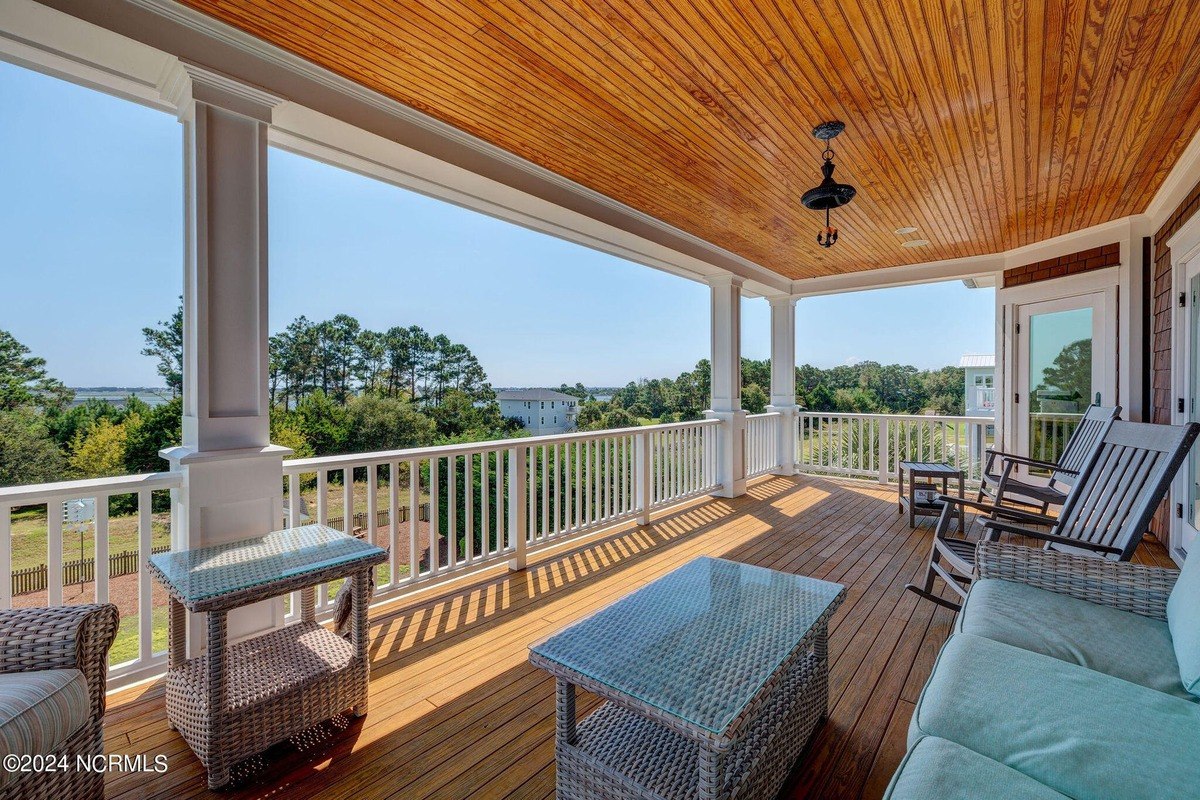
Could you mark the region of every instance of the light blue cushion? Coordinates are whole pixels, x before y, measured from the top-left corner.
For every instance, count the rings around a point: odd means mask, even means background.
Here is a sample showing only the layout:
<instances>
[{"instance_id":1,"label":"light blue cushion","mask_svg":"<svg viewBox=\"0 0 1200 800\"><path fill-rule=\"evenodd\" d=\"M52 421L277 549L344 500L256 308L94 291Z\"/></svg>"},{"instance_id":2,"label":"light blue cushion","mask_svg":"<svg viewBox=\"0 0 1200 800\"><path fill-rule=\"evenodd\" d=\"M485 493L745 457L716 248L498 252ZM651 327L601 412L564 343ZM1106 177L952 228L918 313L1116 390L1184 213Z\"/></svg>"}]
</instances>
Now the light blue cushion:
<instances>
[{"instance_id":1,"label":"light blue cushion","mask_svg":"<svg viewBox=\"0 0 1200 800\"><path fill-rule=\"evenodd\" d=\"M1088 602L1021 583L982 578L973 584L956 624L956 631L980 636L1073 663L1191 701L1197 700L1183 687L1167 622Z\"/></svg>"},{"instance_id":2,"label":"light blue cushion","mask_svg":"<svg viewBox=\"0 0 1200 800\"><path fill-rule=\"evenodd\" d=\"M1186 560L1176 583L1169 597L1167 605L1167 616L1182 684L1193 695L1200 696L1200 557L1191 557Z\"/></svg>"},{"instance_id":3,"label":"light blue cushion","mask_svg":"<svg viewBox=\"0 0 1200 800\"><path fill-rule=\"evenodd\" d=\"M0 674L0 757L11 755L39 755L52 754L74 733L90 720L91 712L87 683L81 671L73 669L61 669ZM22 776L21 772L0 769L0 788L10 785Z\"/></svg>"},{"instance_id":4,"label":"light blue cushion","mask_svg":"<svg viewBox=\"0 0 1200 800\"><path fill-rule=\"evenodd\" d=\"M956 633L943 648L915 709L909 732L910 746L922 736L943 737L1002 763L1076 800L1111 798L1134 800L1200 796L1200 760L1185 754L1200 753L1200 705L1060 660L966 633Z\"/></svg>"},{"instance_id":5,"label":"light blue cushion","mask_svg":"<svg viewBox=\"0 0 1200 800\"><path fill-rule=\"evenodd\" d=\"M911 747L891 781L883 800L965 800L1001 798L1008 800L1066 800L1065 796L1006 766L948 740L936 737L922 737Z\"/></svg>"}]
</instances>

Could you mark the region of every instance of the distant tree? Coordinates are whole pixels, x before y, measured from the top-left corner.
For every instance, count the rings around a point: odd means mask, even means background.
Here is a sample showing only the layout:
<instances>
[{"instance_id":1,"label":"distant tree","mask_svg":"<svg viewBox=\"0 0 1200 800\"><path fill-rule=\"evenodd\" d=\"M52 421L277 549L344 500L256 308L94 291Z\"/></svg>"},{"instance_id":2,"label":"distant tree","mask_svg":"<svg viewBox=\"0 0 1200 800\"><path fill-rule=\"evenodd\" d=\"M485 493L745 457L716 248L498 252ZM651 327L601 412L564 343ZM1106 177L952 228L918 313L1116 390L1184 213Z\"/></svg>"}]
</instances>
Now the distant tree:
<instances>
[{"instance_id":1,"label":"distant tree","mask_svg":"<svg viewBox=\"0 0 1200 800\"><path fill-rule=\"evenodd\" d=\"M0 411L10 411L22 408L39 408L45 410L57 410L67 407L74 394L59 381L48 376L45 359L31 355L31 350L6 331L0 329Z\"/></svg>"},{"instance_id":2,"label":"distant tree","mask_svg":"<svg viewBox=\"0 0 1200 800\"><path fill-rule=\"evenodd\" d=\"M302 424L297 414L281 406L276 406L271 408L270 419L270 439L273 444L289 448L293 451L288 459L307 458L315 455L314 449L303 432Z\"/></svg>"},{"instance_id":3,"label":"distant tree","mask_svg":"<svg viewBox=\"0 0 1200 800\"><path fill-rule=\"evenodd\" d=\"M744 409L751 414L758 414L763 412L769 402L769 398L765 391L756 383L743 387L741 397L741 402Z\"/></svg>"},{"instance_id":4,"label":"distant tree","mask_svg":"<svg viewBox=\"0 0 1200 800\"><path fill-rule=\"evenodd\" d=\"M59 481L67 477L67 463L62 451L50 436L40 415L27 407L14 410L0 410L0 486L8 486Z\"/></svg>"},{"instance_id":5,"label":"distant tree","mask_svg":"<svg viewBox=\"0 0 1200 800\"><path fill-rule=\"evenodd\" d=\"M297 404L295 411L298 419L301 423L301 429L312 446L315 454L319 456L345 453L350 435L348 415L346 408L335 401L320 388L304 396Z\"/></svg>"},{"instance_id":6,"label":"distant tree","mask_svg":"<svg viewBox=\"0 0 1200 800\"><path fill-rule=\"evenodd\" d=\"M579 430L583 431L599 429L602 426L604 410L602 404L595 402L584 402L579 405L579 410L576 419L576 425Z\"/></svg>"},{"instance_id":7,"label":"distant tree","mask_svg":"<svg viewBox=\"0 0 1200 800\"><path fill-rule=\"evenodd\" d=\"M1037 390L1057 389L1067 397L1076 399L1082 409L1091 403L1092 381L1092 340L1082 339L1069 344L1058 353L1050 366L1044 370L1042 380L1038 386L1032 402L1037 403Z\"/></svg>"},{"instance_id":8,"label":"distant tree","mask_svg":"<svg viewBox=\"0 0 1200 800\"><path fill-rule=\"evenodd\" d=\"M128 418L127 422L115 424L106 418L101 418L89 430L78 432L72 445L69 463L73 473L84 478L95 478L125 474L126 446L129 428L140 425L140 418L135 415Z\"/></svg>"},{"instance_id":9,"label":"distant tree","mask_svg":"<svg viewBox=\"0 0 1200 800\"><path fill-rule=\"evenodd\" d=\"M172 396L179 396L182 392L183 344L183 310L181 297L179 306L170 319L161 321L155 326L142 328L145 345L140 354L157 359L157 372L163 379Z\"/></svg>"},{"instance_id":10,"label":"distant tree","mask_svg":"<svg viewBox=\"0 0 1200 800\"><path fill-rule=\"evenodd\" d=\"M423 414L410 402L402 399L364 395L355 398L346 408L346 422L347 434L345 445L347 452L361 452L427 446L434 442L436 430L433 420Z\"/></svg>"},{"instance_id":11,"label":"distant tree","mask_svg":"<svg viewBox=\"0 0 1200 800\"><path fill-rule=\"evenodd\" d=\"M127 428L127 436L125 444L125 471L132 474L165 470L169 464L158 454L162 450L177 446L182 443L182 398L176 397L164 404L150 408L139 415L140 424Z\"/></svg>"},{"instance_id":12,"label":"distant tree","mask_svg":"<svg viewBox=\"0 0 1200 800\"><path fill-rule=\"evenodd\" d=\"M45 420L46 427L53 439L65 450L69 449L79 433L87 431L101 419L106 419L115 424L121 423L126 415L126 410L107 400L92 397L79 404L60 411L54 411L47 414Z\"/></svg>"},{"instance_id":13,"label":"distant tree","mask_svg":"<svg viewBox=\"0 0 1200 800\"><path fill-rule=\"evenodd\" d=\"M602 415L602 427L605 429L613 429L630 427L634 427L639 424L637 419L628 411L623 408L613 408Z\"/></svg>"}]
</instances>

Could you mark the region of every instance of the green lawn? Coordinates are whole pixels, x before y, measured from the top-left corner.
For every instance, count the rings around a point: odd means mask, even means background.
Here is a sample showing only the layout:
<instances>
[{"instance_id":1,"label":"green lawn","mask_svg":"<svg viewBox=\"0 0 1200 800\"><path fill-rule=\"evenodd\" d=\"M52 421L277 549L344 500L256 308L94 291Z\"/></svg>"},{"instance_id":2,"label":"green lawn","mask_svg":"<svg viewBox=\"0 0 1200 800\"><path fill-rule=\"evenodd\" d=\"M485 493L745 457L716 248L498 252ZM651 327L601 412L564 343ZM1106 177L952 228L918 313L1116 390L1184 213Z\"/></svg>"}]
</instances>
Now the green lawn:
<instances>
[{"instance_id":1,"label":"green lawn","mask_svg":"<svg viewBox=\"0 0 1200 800\"><path fill-rule=\"evenodd\" d=\"M109 654L109 664L114 665L135 659L139 653L139 644L138 637L139 619L138 615L128 615L121 618L119 631ZM152 652L165 650L167 646L167 632L168 610L167 606L155 606L152 610Z\"/></svg>"}]
</instances>

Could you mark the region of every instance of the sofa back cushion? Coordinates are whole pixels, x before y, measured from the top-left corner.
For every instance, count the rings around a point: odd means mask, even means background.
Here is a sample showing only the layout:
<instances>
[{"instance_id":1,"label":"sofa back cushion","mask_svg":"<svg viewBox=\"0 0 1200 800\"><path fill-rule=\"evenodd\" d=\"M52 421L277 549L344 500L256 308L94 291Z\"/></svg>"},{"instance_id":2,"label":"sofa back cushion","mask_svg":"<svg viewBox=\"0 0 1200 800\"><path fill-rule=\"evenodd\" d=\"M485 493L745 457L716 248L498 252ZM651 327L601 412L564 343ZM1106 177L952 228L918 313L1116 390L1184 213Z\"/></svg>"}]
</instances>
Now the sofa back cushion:
<instances>
[{"instance_id":1,"label":"sofa back cushion","mask_svg":"<svg viewBox=\"0 0 1200 800\"><path fill-rule=\"evenodd\" d=\"M1200 552L1195 552L1186 560L1179 577L1168 599L1167 608L1168 623L1183 685L1193 695L1200 696Z\"/></svg>"}]
</instances>

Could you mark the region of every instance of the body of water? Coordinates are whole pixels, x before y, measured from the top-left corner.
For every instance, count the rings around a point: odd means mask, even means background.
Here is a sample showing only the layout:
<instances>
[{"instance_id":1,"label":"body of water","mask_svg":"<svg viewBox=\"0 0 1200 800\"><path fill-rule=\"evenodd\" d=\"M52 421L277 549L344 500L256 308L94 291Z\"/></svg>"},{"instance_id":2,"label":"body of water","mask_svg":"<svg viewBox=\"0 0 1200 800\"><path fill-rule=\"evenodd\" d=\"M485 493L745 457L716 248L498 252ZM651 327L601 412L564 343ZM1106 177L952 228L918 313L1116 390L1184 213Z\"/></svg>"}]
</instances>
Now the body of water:
<instances>
[{"instance_id":1,"label":"body of water","mask_svg":"<svg viewBox=\"0 0 1200 800\"><path fill-rule=\"evenodd\" d=\"M105 400L119 407L123 407L130 396L134 396L151 407L162 405L170 400L170 393L166 388L159 389L143 387L101 387L97 388L73 388L75 395L73 405L80 405L90 399Z\"/></svg>"}]
</instances>

